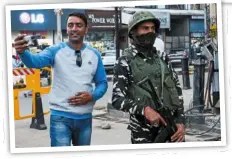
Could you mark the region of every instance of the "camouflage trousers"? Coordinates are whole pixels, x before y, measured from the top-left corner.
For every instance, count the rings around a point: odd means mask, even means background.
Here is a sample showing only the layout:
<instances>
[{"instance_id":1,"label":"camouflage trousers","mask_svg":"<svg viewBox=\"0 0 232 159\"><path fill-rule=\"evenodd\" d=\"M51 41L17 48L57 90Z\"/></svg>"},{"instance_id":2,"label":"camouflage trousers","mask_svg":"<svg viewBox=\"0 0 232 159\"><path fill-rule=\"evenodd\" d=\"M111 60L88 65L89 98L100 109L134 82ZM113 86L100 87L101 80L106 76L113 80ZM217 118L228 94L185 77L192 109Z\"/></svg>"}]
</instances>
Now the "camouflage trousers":
<instances>
[{"instance_id":1,"label":"camouflage trousers","mask_svg":"<svg viewBox=\"0 0 232 159\"><path fill-rule=\"evenodd\" d=\"M143 134L135 132L131 132L131 143L134 144L141 144L150 143L154 143L154 141L156 137L157 134L149 133L151 134ZM172 141L168 140L164 143L169 143ZM184 141L186 140L182 141L182 142L186 142Z\"/></svg>"},{"instance_id":2,"label":"camouflage trousers","mask_svg":"<svg viewBox=\"0 0 232 159\"><path fill-rule=\"evenodd\" d=\"M131 115L130 118L130 122L128 126L128 129L131 130L131 143L133 144L150 143L154 143L154 142L156 138L159 133L160 127L157 127L151 126L145 118L144 116Z\"/></svg>"},{"instance_id":3,"label":"camouflage trousers","mask_svg":"<svg viewBox=\"0 0 232 159\"><path fill-rule=\"evenodd\" d=\"M151 126L145 118L144 116L139 116L131 115L130 118L130 124L128 125L128 129L131 130L131 143L134 144L150 143L154 143L154 142L156 138L159 134L160 133L162 133L162 127L157 127ZM166 139L168 140L163 143L171 142L170 139Z\"/></svg>"},{"instance_id":4,"label":"camouflage trousers","mask_svg":"<svg viewBox=\"0 0 232 159\"><path fill-rule=\"evenodd\" d=\"M153 129L148 132L139 132L131 131L131 143L134 144L150 143L154 143L155 139L158 134L158 128L155 128Z\"/></svg>"}]
</instances>

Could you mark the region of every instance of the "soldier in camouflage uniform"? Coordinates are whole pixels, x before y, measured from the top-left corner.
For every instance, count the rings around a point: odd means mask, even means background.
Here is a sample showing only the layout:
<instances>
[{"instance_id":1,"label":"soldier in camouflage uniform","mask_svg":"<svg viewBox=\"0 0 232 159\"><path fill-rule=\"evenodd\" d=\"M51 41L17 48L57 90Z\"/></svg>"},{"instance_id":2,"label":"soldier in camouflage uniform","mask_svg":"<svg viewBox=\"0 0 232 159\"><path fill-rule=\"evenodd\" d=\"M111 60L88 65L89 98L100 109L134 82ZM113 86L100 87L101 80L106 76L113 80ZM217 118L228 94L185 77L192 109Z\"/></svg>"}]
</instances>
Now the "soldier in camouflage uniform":
<instances>
[{"instance_id":1,"label":"soldier in camouflage uniform","mask_svg":"<svg viewBox=\"0 0 232 159\"><path fill-rule=\"evenodd\" d=\"M131 140L132 144L143 143L153 143L156 137L159 133L160 128L167 124L166 122L161 116L151 105L154 104L150 95L135 84L140 81L145 77L149 76L156 91L162 101L171 111L176 124L177 130L171 138L167 142L180 142L184 141L185 130L184 123L183 103L182 90L176 73L172 68L165 53L158 54L156 49L153 45L160 26L160 22L152 13L143 11L135 13L129 23L128 27L129 27L128 31L129 37L131 41L131 45L128 49L124 50L123 54L117 61L114 68L113 87L112 102L112 106L118 110L130 113L130 121L128 128L131 132ZM146 86L148 90L151 87Z\"/></svg>"}]
</instances>

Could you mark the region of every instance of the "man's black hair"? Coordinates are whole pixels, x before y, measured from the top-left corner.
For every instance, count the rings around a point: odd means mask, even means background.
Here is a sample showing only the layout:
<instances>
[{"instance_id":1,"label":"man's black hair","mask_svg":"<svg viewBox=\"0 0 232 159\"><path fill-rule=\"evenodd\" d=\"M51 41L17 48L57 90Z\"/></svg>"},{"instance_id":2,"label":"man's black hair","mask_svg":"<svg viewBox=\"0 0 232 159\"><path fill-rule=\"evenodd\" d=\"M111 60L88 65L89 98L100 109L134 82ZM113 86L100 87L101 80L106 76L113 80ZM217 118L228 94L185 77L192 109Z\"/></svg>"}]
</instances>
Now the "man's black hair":
<instances>
[{"instance_id":1,"label":"man's black hair","mask_svg":"<svg viewBox=\"0 0 232 159\"><path fill-rule=\"evenodd\" d=\"M67 23L69 17L74 16L79 18L83 20L86 26L88 25L87 20L87 18L85 14L78 12L74 12L70 14L69 14L67 19L66 22Z\"/></svg>"}]
</instances>

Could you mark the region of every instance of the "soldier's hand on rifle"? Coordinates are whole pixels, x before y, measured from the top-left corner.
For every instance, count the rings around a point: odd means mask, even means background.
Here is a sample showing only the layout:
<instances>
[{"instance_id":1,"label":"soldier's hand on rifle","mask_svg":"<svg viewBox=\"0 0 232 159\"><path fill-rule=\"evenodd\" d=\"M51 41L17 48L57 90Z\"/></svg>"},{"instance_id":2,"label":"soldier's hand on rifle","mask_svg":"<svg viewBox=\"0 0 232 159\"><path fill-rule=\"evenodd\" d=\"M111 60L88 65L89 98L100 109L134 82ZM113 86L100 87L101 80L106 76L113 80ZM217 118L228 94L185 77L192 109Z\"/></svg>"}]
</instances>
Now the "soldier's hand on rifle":
<instances>
[{"instance_id":1,"label":"soldier's hand on rifle","mask_svg":"<svg viewBox=\"0 0 232 159\"><path fill-rule=\"evenodd\" d=\"M161 117L159 113L158 113L149 106L147 106L146 108L145 106L144 114L147 120L149 120L151 125L159 126L160 122L162 122L160 123L166 126L167 124L163 118Z\"/></svg>"},{"instance_id":2,"label":"soldier's hand on rifle","mask_svg":"<svg viewBox=\"0 0 232 159\"><path fill-rule=\"evenodd\" d=\"M172 142L180 142L184 141L185 137L185 128L183 124L176 124L177 128L177 130L175 134L171 137Z\"/></svg>"},{"instance_id":3,"label":"soldier's hand on rifle","mask_svg":"<svg viewBox=\"0 0 232 159\"><path fill-rule=\"evenodd\" d=\"M15 41L14 46L14 47L17 53L21 53L28 49L28 42L25 40L24 39L25 35L20 34L15 38L14 43Z\"/></svg>"}]
</instances>

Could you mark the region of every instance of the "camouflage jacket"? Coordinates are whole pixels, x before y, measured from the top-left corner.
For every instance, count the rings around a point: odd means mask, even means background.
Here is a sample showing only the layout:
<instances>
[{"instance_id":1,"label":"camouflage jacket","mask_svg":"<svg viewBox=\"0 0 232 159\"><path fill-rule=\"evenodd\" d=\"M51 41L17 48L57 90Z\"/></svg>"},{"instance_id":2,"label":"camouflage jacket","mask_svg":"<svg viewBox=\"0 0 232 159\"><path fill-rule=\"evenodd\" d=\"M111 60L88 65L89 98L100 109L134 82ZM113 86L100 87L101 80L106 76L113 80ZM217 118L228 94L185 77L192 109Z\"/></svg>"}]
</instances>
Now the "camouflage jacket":
<instances>
[{"instance_id":1,"label":"camouflage jacket","mask_svg":"<svg viewBox=\"0 0 232 159\"><path fill-rule=\"evenodd\" d=\"M114 69L113 83L113 87L112 102L113 107L119 110L130 113L130 123L129 127L138 126L140 122L138 120L135 115L144 115L144 106L139 105L134 101L127 96L128 86L129 88L129 80L133 80L133 75L130 70L130 66L128 65L128 61L129 59L125 56L121 56L116 62ZM170 62L169 62L167 54L163 52L164 53L157 52L161 58L165 61L168 66L168 67L172 73L172 77L177 89L180 101L182 101L182 107L178 109L174 112L174 116L176 119L176 123L184 123L184 115L183 98L181 85L180 85L177 73L176 73L172 67ZM132 48L135 52L137 51L133 45L132 44ZM138 53L134 53L133 56L139 56ZM124 51L132 50L130 49L128 49Z\"/></svg>"}]
</instances>

